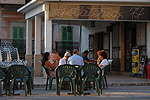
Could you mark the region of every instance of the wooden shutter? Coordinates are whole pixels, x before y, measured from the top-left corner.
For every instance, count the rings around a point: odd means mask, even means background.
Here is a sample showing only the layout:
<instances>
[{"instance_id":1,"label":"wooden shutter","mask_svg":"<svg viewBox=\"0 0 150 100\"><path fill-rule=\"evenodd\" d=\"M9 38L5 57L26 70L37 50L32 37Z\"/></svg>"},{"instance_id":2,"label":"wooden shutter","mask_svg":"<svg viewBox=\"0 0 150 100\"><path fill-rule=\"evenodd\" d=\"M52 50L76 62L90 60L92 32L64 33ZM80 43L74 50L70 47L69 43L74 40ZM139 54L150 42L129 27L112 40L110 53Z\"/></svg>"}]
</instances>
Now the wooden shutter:
<instances>
[{"instance_id":1,"label":"wooden shutter","mask_svg":"<svg viewBox=\"0 0 150 100\"><path fill-rule=\"evenodd\" d=\"M13 27L13 31L12 38L15 39L24 39L24 27Z\"/></svg>"},{"instance_id":2,"label":"wooden shutter","mask_svg":"<svg viewBox=\"0 0 150 100\"><path fill-rule=\"evenodd\" d=\"M13 27L13 37L12 35L13 39L19 38L18 37L18 31L17 27Z\"/></svg>"},{"instance_id":3,"label":"wooden shutter","mask_svg":"<svg viewBox=\"0 0 150 100\"><path fill-rule=\"evenodd\" d=\"M24 37L24 27L19 27L19 39L23 39Z\"/></svg>"},{"instance_id":4,"label":"wooden shutter","mask_svg":"<svg viewBox=\"0 0 150 100\"><path fill-rule=\"evenodd\" d=\"M62 41L67 41L67 27L64 27L63 25L62 30Z\"/></svg>"},{"instance_id":5,"label":"wooden shutter","mask_svg":"<svg viewBox=\"0 0 150 100\"><path fill-rule=\"evenodd\" d=\"M73 27L67 27L68 31L68 41L73 41Z\"/></svg>"}]
</instances>

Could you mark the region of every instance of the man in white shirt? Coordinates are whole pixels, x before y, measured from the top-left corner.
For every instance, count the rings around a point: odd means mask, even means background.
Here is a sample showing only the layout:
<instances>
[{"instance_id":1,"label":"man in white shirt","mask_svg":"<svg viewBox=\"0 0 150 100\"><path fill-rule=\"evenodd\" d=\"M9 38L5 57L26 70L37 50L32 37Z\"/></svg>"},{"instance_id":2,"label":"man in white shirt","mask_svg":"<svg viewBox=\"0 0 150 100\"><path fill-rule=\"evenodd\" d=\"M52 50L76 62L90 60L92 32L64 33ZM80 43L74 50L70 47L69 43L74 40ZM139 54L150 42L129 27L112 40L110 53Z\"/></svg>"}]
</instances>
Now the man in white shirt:
<instances>
[{"instance_id":1,"label":"man in white shirt","mask_svg":"<svg viewBox=\"0 0 150 100\"><path fill-rule=\"evenodd\" d=\"M59 65L59 66L62 65L67 64L67 62L68 58L72 55L68 52L67 51L64 55L64 56L61 60L60 58Z\"/></svg>"},{"instance_id":2,"label":"man in white shirt","mask_svg":"<svg viewBox=\"0 0 150 100\"><path fill-rule=\"evenodd\" d=\"M83 66L84 65L84 61L82 57L79 56L79 51L76 49L75 48L73 52L73 56L71 56L68 60L68 64L74 65L78 65Z\"/></svg>"}]
</instances>

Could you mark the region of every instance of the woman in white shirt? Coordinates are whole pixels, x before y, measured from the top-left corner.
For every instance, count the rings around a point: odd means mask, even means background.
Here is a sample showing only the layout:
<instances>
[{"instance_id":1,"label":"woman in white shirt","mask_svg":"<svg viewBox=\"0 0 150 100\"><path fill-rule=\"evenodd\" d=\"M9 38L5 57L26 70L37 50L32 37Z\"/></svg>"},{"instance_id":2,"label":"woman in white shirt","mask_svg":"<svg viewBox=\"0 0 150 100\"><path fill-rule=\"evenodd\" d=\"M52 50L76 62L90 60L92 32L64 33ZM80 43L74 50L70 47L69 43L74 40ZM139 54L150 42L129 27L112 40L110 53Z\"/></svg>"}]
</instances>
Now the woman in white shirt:
<instances>
[{"instance_id":1,"label":"woman in white shirt","mask_svg":"<svg viewBox=\"0 0 150 100\"><path fill-rule=\"evenodd\" d=\"M106 66L108 65L107 57L107 53L103 50L97 52L98 57L97 62L98 66L102 69Z\"/></svg>"}]
</instances>

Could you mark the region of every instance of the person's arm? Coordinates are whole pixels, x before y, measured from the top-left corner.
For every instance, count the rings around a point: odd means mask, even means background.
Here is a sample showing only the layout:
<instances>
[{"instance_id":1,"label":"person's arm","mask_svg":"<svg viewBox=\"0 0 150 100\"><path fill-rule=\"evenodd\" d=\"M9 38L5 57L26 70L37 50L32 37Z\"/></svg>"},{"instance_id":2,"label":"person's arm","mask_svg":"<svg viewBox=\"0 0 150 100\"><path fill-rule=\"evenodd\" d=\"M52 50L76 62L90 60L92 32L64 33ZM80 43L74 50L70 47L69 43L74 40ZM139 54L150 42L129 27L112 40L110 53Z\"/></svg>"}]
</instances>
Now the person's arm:
<instances>
[{"instance_id":1,"label":"person's arm","mask_svg":"<svg viewBox=\"0 0 150 100\"><path fill-rule=\"evenodd\" d=\"M83 60L87 63L94 63L94 61L90 60Z\"/></svg>"},{"instance_id":2,"label":"person's arm","mask_svg":"<svg viewBox=\"0 0 150 100\"><path fill-rule=\"evenodd\" d=\"M57 60L59 61L61 58L57 53Z\"/></svg>"},{"instance_id":3,"label":"person's arm","mask_svg":"<svg viewBox=\"0 0 150 100\"><path fill-rule=\"evenodd\" d=\"M51 64L48 60L45 64L46 66L53 70L55 70L55 63Z\"/></svg>"},{"instance_id":4,"label":"person's arm","mask_svg":"<svg viewBox=\"0 0 150 100\"><path fill-rule=\"evenodd\" d=\"M81 64L82 67L84 65L84 61L82 57L81 58L81 62L82 66Z\"/></svg>"}]
</instances>

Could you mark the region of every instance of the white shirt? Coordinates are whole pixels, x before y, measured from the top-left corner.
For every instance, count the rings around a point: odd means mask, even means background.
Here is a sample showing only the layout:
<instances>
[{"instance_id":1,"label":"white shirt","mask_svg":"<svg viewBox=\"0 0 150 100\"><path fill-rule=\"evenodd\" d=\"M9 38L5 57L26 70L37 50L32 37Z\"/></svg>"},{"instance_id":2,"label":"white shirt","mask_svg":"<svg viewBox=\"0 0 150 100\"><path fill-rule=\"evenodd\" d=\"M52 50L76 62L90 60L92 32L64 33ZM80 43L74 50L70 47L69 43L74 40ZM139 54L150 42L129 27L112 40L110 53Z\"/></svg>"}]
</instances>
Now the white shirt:
<instances>
[{"instance_id":1,"label":"white shirt","mask_svg":"<svg viewBox=\"0 0 150 100\"><path fill-rule=\"evenodd\" d=\"M103 60L102 61L100 64L100 65L104 65L100 68L102 69L106 67L109 63L108 63L107 59L105 59ZM104 75L104 69L102 72L102 75Z\"/></svg>"},{"instance_id":2,"label":"white shirt","mask_svg":"<svg viewBox=\"0 0 150 100\"><path fill-rule=\"evenodd\" d=\"M84 64L83 58L76 54L75 54L69 58L67 63L73 65L78 65L83 66Z\"/></svg>"},{"instance_id":3,"label":"white shirt","mask_svg":"<svg viewBox=\"0 0 150 100\"><path fill-rule=\"evenodd\" d=\"M65 57L64 56L61 60L60 58L59 65L59 66L62 65L67 64L66 59L65 61Z\"/></svg>"}]
</instances>

